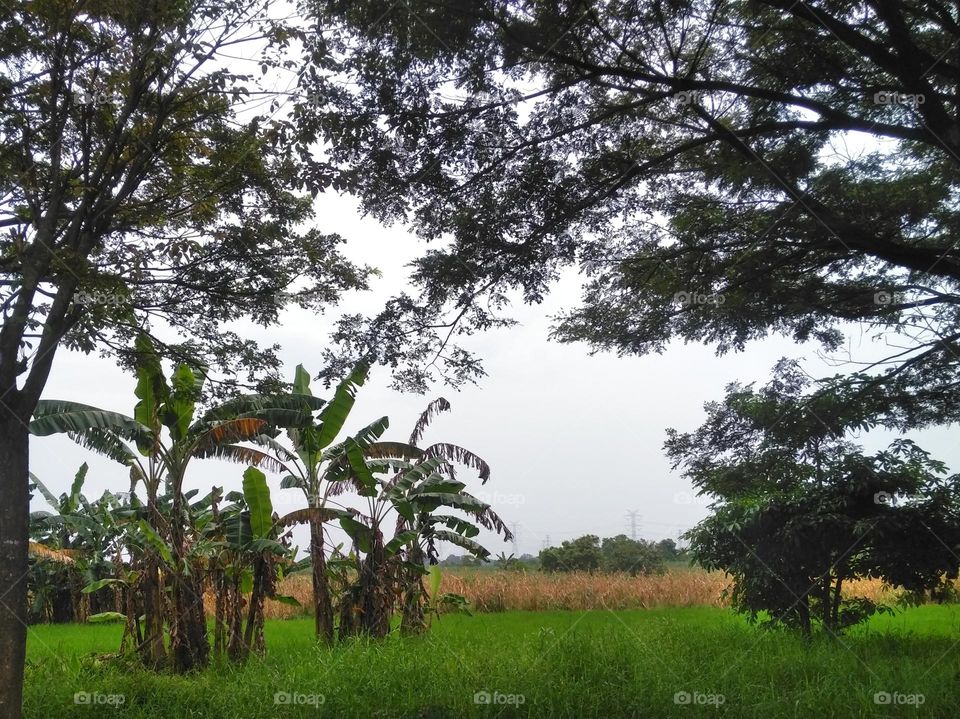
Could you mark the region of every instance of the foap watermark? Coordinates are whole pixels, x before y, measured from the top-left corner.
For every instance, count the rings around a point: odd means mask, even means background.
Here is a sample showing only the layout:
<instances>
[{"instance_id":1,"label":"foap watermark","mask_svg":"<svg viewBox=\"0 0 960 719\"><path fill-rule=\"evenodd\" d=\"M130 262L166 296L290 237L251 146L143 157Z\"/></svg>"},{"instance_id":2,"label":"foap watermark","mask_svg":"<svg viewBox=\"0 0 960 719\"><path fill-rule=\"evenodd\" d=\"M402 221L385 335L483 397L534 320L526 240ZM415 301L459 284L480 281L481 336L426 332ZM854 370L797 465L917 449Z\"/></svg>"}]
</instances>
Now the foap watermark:
<instances>
[{"instance_id":1,"label":"foap watermark","mask_svg":"<svg viewBox=\"0 0 960 719\"><path fill-rule=\"evenodd\" d=\"M74 303L83 307L106 306L117 307L125 300L124 296L118 293L100 292L93 292L79 291L74 296Z\"/></svg>"},{"instance_id":2,"label":"foap watermark","mask_svg":"<svg viewBox=\"0 0 960 719\"><path fill-rule=\"evenodd\" d=\"M308 693L279 691L274 694L274 704L288 706L310 706L318 708L325 703L325 695L316 693Z\"/></svg>"},{"instance_id":3,"label":"foap watermark","mask_svg":"<svg viewBox=\"0 0 960 719\"><path fill-rule=\"evenodd\" d=\"M486 690L482 690L474 693L474 703L484 705L495 705L500 706L511 705L518 706L525 703L525 696L522 694L505 694L498 691L491 692Z\"/></svg>"},{"instance_id":4,"label":"foap watermark","mask_svg":"<svg viewBox=\"0 0 960 719\"><path fill-rule=\"evenodd\" d=\"M690 492L679 492L674 494L673 500L674 504L683 505L706 505L711 501L705 496Z\"/></svg>"},{"instance_id":5,"label":"foap watermark","mask_svg":"<svg viewBox=\"0 0 960 719\"><path fill-rule=\"evenodd\" d=\"M873 699L875 704L880 705L901 705L918 707L924 704L925 700L925 695L921 694L909 694L898 692L887 692L883 691L875 693Z\"/></svg>"},{"instance_id":6,"label":"foap watermark","mask_svg":"<svg viewBox=\"0 0 960 719\"><path fill-rule=\"evenodd\" d=\"M725 298L724 294L714 293L705 293L689 291L681 291L674 294L674 302L682 307L687 307L705 305L711 305L718 306L724 304Z\"/></svg>"},{"instance_id":7,"label":"foap watermark","mask_svg":"<svg viewBox=\"0 0 960 719\"><path fill-rule=\"evenodd\" d=\"M906 293L897 291L879 291L874 294L874 304L879 305L898 305L904 303L906 300Z\"/></svg>"},{"instance_id":8,"label":"foap watermark","mask_svg":"<svg viewBox=\"0 0 960 719\"><path fill-rule=\"evenodd\" d=\"M125 704L126 698L124 694L110 694L98 692L88 692L83 691L74 693L74 705L80 705L117 708Z\"/></svg>"},{"instance_id":9,"label":"foap watermark","mask_svg":"<svg viewBox=\"0 0 960 719\"><path fill-rule=\"evenodd\" d=\"M679 691L674 694L673 699L675 704L680 705L714 706L718 707L726 703L724 694L704 693L697 691L691 692L683 691Z\"/></svg>"},{"instance_id":10,"label":"foap watermark","mask_svg":"<svg viewBox=\"0 0 960 719\"><path fill-rule=\"evenodd\" d=\"M493 505L521 505L525 503L525 495L521 494L516 494L481 491L473 494L483 502Z\"/></svg>"},{"instance_id":11,"label":"foap watermark","mask_svg":"<svg viewBox=\"0 0 960 719\"><path fill-rule=\"evenodd\" d=\"M118 93L95 89L91 90L81 90L75 94L75 101L80 105L96 107L119 104L123 102L123 96Z\"/></svg>"},{"instance_id":12,"label":"foap watermark","mask_svg":"<svg viewBox=\"0 0 960 719\"><path fill-rule=\"evenodd\" d=\"M916 93L912 94L901 93L896 91L878 91L873 95L874 104L879 105L903 105L916 107L925 103L925 95Z\"/></svg>"},{"instance_id":13,"label":"foap watermark","mask_svg":"<svg viewBox=\"0 0 960 719\"><path fill-rule=\"evenodd\" d=\"M880 505L887 505L892 506L896 504L898 498L893 494L885 491L881 491L874 494L874 503Z\"/></svg>"},{"instance_id":14,"label":"foap watermark","mask_svg":"<svg viewBox=\"0 0 960 719\"><path fill-rule=\"evenodd\" d=\"M674 94L671 98L674 105L680 107L684 107L702 102L704 95L703 91L697 90L683 90Z\"/></svg>"}]
</instances>

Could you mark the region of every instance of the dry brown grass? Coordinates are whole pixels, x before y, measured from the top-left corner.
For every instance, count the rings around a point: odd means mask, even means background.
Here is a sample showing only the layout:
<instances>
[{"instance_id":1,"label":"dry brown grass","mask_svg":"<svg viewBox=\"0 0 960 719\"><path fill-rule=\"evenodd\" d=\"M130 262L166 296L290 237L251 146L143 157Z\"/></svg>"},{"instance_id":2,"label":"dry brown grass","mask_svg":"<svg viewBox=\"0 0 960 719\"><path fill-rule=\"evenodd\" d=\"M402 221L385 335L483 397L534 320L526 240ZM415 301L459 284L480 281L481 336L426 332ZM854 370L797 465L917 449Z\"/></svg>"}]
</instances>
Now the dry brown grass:
<instances>
[{"instance_id":1,"label":"dry brown grass","mask_svg":"<svg viewBox=\"0 0 960 719\"><path fill-rule=\"evenodd\" d=\"M624 574L594 574L578 573L546 574L538 572L488 571L457 571L448 569L443 572L442 591L461 594L469 600L471 610L480 612L560 610L615 609L698 606L726 606L727 602L720 596L730 581L723 573L691 569L672 570L660 576L634 577ZM267 600L264 613L268 619L290 618L308 613L312 604L311 578L307 573L285 578L279 588L279 592L296 598L302 604L301 608ZM894 601L894 592L875 579L862 579L846 584L844 591L845 596L859 596L889 603ZM212 594L205 598L206 610L212 615L214 606Z\"/></svg>"},{"instance_id":2,"label":"dry brown grass","mask_svg":"<svg viewBox=\"0 0 960 719\"><path fill-rule=\"evenodd\" d=\"M461 594L470 601L472 610L492 612L515 610L563 610L618 609L707 605L722 607L725 603L720 594L729 582L724 574L682 570L668 572L662 575L632 577L627 574L611 574L515 572L490 571L459 574L445 573L443 579L443 591Z\"/></svg>"}]
</instances>

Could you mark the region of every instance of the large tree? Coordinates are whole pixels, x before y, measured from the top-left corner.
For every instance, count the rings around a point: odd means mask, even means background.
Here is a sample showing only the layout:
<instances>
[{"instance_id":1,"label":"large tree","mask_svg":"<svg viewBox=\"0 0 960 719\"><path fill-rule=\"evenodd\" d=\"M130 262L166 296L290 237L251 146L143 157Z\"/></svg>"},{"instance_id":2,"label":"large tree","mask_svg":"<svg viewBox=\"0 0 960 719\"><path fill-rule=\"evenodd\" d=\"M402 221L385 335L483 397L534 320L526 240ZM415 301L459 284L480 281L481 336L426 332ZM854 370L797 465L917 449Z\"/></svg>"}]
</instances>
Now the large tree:
<instances>
[{"instance_id":1,"label":"large tree","mask_svg":"<svg viewBox=\"0 0 960 719\"><path fill-rule=\"evenodd\" d=\"M398 297L373 324L347 317L340 338L355 351L382 341L386 359L401 361L399 340L414 335L412 356L471 373L477 366L449 344L451 335L502 320L497 314L511 290L537 303L564 265L577 265L592 276L580 305L559 318L555 336L623 353L659 352L673 338L715 343L719 351L741 350L749 340L774 332L839 349L845 322L863 323L870 332L900 334L887 361L866 369L904 401L896 418L907 423L955 417L960 319L960 254L956 197L960 152L958 105L960 18L955 7L931 2L651 0L479 0L468 2L364 0L305 0L315 24L305 38L311 61L300 76L305 95L292 127L304 148L327 141L311 176L358 194L367 210L386 220L410 220L422 237L442 243L416 261L415 275L422 297Z\"/></svg>"},{"instance_id":2,"label":"large tree","mask_svg":"<svg viewBox=\"0 0 960 719\"><path fill-rule=\"evenodd\" d=\"M299 163L276 139L273 119L246 103L265 101L253 78L225 69L224 56L272 41L283 45L287 30L268 19L270 2L193 2L83 0L71 3L14 1L0 7L0 456L0 717L19 716L25 643L28 506L28 422L41 395L58 347L123 353L134 334L144 330L167 338L166 352L199 358L229 385L274 375L278 362L272 350L261 350L223 325L244 318L269 325L289 301L317 308L335 299L341 290L364 285L365 274L338 254L339 237L302 229L311 216L311 200L293 191Z\"/></svg>"}]
</instances>

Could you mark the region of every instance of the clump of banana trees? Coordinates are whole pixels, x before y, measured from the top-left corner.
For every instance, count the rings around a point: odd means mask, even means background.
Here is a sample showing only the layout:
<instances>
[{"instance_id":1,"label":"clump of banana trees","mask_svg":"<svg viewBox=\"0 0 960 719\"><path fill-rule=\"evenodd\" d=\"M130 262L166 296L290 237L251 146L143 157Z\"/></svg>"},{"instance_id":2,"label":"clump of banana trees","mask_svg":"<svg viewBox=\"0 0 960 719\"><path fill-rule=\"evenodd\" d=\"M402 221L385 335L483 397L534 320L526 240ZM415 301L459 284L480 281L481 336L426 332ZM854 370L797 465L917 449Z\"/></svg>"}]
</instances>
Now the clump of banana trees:
<instances>
[{"instance_id":1,"label":"clump of banana trees","mask_svg":"<svg viewBox=\"0 0 960 719\"><path fill-rule=\"evenodd\" d=\"M32 488L39 491L55 511L34 511L30 517L30 548L31 560L29 580L30 616L33 621L69 622L96 619L116 606L116 598L110 588L104 587L99 591L82 591L90 584L111 576L114 566L110 558L116 555L120 532L112 518L112 510L120 504L117 498L108 491L96 502L89 502L82 492L89 467L84 462L75 475L68 493L55 497L40 479L31 474Z\"/></svg>"},{"instance_id":2,"label":"clump of banana trees","mask_svg":"<svg viewBox=\"0 0 960 719\"><path fill-rule=\"evenodd\" d=\"M353 540L354 581L343 590L340 612L340 636L363 634L379 637L389 633L391 616L399 607L402 633L419 633L426 627L425 610L429 600L437 601L436 590L428 595L423 580L431 572L427 567L438 563L437 542L444 541L458 545L479 558L486 559L490 552L474 540L481 526L502 535L507 542L513 537L502 520L489 505L465 491L466 485L456 479L455 464L465 465L477 471L482 482L489 480L490 468L482 458L457 445L439 442L420 449L420 437L436 415L451 408L443 397L431 403L421 415L407 443L380 442L364 445L350 439L345 441L344 461L338 462L329 474L329 480L336 484L335 494L349 484L366 502L366 511L354 517L341 517L340 524ZM391 514L396 514L392 539L385 541L384 528ZM442 508L459 511L463 516L437 512Z\"/></svg>"},{"instance_id":3,"label":"clump of banana trees","mask_svg":"<svg viewBox=\"0 0 960 719\"><path fill-rule=\"evenodd\" d=\"M202 522L207 522L207 514L192 511L183 487L188 467L194 459L215 458L273 469L281 468L269 453L241 444L281 426L300 424L324 403L304 394L238 396L195 417L205 378L204 369L183 363L176 367L169 382L164 377L159 356L148 340L142 337L137 342L137 404L132 417L74 402L46 400L39 402L30 428L33 434L42 436L63 432L83 446L130 467L132 495L141 483L146 493L146 506L135 508L131 518L137 520L129 535L130 559L142 605L144 619L143 636L138 648L146 664L157 667L170 663L181 673L206 665L210 651L203 601L208 550ZM164 639L165 629L169 634L169 652ZM161 510L161 497L170 504Z\"/></svg>"},{"instance_id":4,"label":"clump of banana trees","mask_svg":"<svg viewBox=\"0 0 960 719\"><path fill-rule=\"evenodd\" d=\"M285 525L306 524L310 530L310 560L312 567L313 608L316 636L327 644L334 640L334 615L332 591L326 563L327 546L324 523L337 519L351 521L351 510L331 503L329 473L343 459L347 441L364 449L381 436L389 425L388 417L381 417L344 442L333 444L352 410L357 389L367 380L368 367L361 363L337 387L331 401L324 406L316 417L308 416L301 424L288 427L286 431L290 444L290 449L269 435L261 435L256 441L272 452L285 473L280 487L300 489L308 507L290 514L284 519ZM299 396L312 396L309 373L300 364L296 369L292 391Z\"/></svg>"},{"instance_id":5,"label":"clump of banana trees","mask_svg":"<svg viewBox=\"0 0 960 719\"><path fill-rule=\"evenodd\" d=\"M442 442L420 448L422 434L437 414L451 409L446 399L435 400L420 417L407 443L381 440L390 423L383 416L347 438L337 441L369 369L361 364L336 388L330 403L312 396L309 374L299 365L290 393L240 396L199 412L205 369L182 362L167 379L153 345L142 336L137 342L137 400L132 416L73 402L49 400L39 402L30 430L39 437L63 432L79 444L129 467L130 491L90 503L81 495L84 467L68 494L56 499L38 479L34 484L58 512L35 515L34 563L49 574L33 584L39 616L64 616L53 579L68 574L70 619L81 618L76 606L93 606L93 597L111 597L111 607L98 606L88 619L116 619L126 622L122 650L133 648L147 666L185 672L207 665L211 651L204 596L213 596L213 650L237 662L264 649L264 606L267 599L295 603L276 591L284 574L309 562L312 569L316 633L323 642L363 634L380 638L390 631L392 618L399 613L404 634L423 631L428 611L440 602L435 574L429 593L423 581L438 558L437 542L451 542L484 559L490 554L474 540L482 526L509 539L511 534L490 506L467 493L455 473L455 464L475 469L484 483L491 473L485 461L462 447ZM205 496L184 487L188 469L196 459L218 458L246 465L240 492L215 488ZM307 506L279 517L274 512L264 470L282 474L281 488L301 490ZM290 531L301 523L310 527L309 559L296 563ZM335 521L351 537L347 552L327 541L328 525ZM341 502L348 488L360 495L360 509ZM277 439L285 429L289 445ZM384 536L392 521L392 537Z\"/></svg>"},{"instance_id":6,"label":"clump of banana trees","mask_svg":"<svg viewBox=\"0 0 960 719\"><path fill-rule=\"evenodd\" d=\"M217 653L225 653L232 661L244 661L251 651L264 652L264 607L266 599L298 604L294 598L281 595L276 591L285 567L290 568L293 563L290 537L282 531L282 526L274 512L266 476L254 467L249 467L243 475L243 493L230 492L227 496L231 503L221 509L214 500L212 514L213 520L206 534L215 544L209 572L211 586L215 594L215 611L214 648Z\"/></svg>"}]
</instances>

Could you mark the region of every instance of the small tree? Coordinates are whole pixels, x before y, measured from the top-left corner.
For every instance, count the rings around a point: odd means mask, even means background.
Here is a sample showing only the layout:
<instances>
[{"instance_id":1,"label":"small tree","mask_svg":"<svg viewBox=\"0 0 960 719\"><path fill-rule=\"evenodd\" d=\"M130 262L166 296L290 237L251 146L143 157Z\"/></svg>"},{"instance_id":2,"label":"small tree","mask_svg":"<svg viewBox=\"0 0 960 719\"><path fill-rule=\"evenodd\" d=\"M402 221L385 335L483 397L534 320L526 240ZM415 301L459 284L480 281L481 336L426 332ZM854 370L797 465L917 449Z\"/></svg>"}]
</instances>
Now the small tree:
<instances>
[{"instance_id":1,"label":"small tree","mask_svg":"<svg viewBox=\"0 0 960 719\"><path fill-rule=\"evenodd\" d=\"M330 480L334 462L339 460L345 464L345 443L333 444L353 408L357 390L366 382L369 366L361 362L338 385L330 402L323 405L318 415L307 414L301 424L286 429L293 451L269 436L261 435L256 441L272 451L286 474L281 482L281 488L297 488L302 492L308 508L286 515L290 523L307 523L310 529L310 552L316 637L329 644L334 638L333 604L326 565L326 543L323 524L336 515L328 509L329 495L336 487ZM357 446L364 448L379 438L389 425L388 417L381 417L350 438ZM309 374L302 365L297 365L293 386L294 393L312 397Z\"/></svg>"},{"instance_id":2,"label":"small tree","mask_svg":"<svg viewBox=\"0 0 960 719\"><path fill-rule=\"evenodd\" d=\"M666 446L668 455L701 492L715 497L711 515L688 533L694 558L706 568L726 571L733 576L733 606L755 621L766 612L770 621L801 629L808 636L816 625L835 633L866 618L879 608L866 598L844 598L843 585L855 577L875 577L913 592L933 589L958 576L960 541L958 475L946 477L946 467L908 440L898 439L886 450L868 454L844 437L852 428L870 427L840 389L823 382L812 395L804 394L810 383L791 363L780 364L772 382L760 390L731 385L723 402L706 404L707 420L694 434L680 434L671 429Z\"/></svg>"},{"instance_id":3,"label":"small tree","mask_svg":"<svg viewBox=\"0 0 960 719\"><path fill-rule=\"evenodd\" d=\"M675 541L669 538L666 538L656 543L656 549L665 560L670 560L678 558L680 556L680 552Z\"/></svg>"},{"instance_id":4,"label":"small tree","mask_svg":"<svg viewBox=\"0 0 960 719\"><path fill-rule=\"evenodd\" d=\"M571 541L563 541L559 547L551 547L540 551L541 570L548 572L579 571L594 572L601 568L603 557L600 547L600 539L595 535L586 535Z\"/></svg>"},{"instance_id":5,"label":"small tree","mask_svg":"<svg viewBox=\"0 0 960 719\"><path fill-rule=\"evenodd\" d=\"M635 540L622 534L611 538L604 538L601 545L602 563L603 571L614 572L625 572L633 576L640 574L646 575L664 572L663 558L653 545L642 540Z\"/></svg>"}]
</instances>

